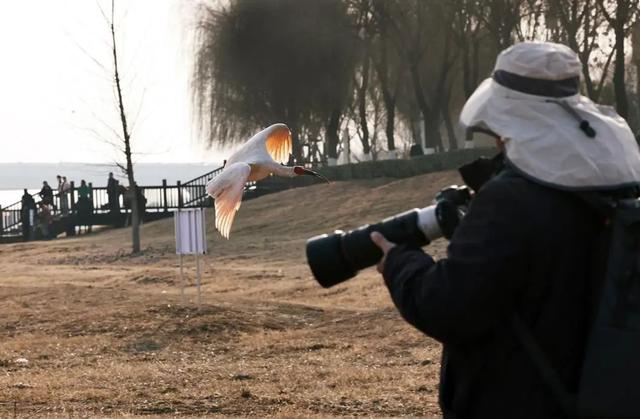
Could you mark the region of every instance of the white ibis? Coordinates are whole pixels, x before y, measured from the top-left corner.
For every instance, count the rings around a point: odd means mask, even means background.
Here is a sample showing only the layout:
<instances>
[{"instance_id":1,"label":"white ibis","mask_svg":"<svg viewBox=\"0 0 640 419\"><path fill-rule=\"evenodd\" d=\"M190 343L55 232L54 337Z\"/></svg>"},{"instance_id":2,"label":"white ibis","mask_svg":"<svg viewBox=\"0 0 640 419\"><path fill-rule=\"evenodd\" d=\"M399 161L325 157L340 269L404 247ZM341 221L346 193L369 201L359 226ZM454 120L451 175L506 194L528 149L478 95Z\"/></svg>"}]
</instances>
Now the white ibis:
<instances>
[{"instance_id":1,"label":"white ibis","mask_svg":"<svg viewBox=\"0 0 640 419\"><path fill-rule=\"evenodd\" d=\"M215 206L215 225L222 236L228 239L235 214L240 207L245 183L260 180L272 174L283 177L292 177L304 175L311 175L330 182L321 175L313 171L300 166L285 166L281 164L287 162L292 151L292 145L291 132L285 124L280 123L272 125L256 134L252 137L230 157L226 160L223 171L207 183L206 188L207 193L214 198Z\"/></svg>"}]
</instances>

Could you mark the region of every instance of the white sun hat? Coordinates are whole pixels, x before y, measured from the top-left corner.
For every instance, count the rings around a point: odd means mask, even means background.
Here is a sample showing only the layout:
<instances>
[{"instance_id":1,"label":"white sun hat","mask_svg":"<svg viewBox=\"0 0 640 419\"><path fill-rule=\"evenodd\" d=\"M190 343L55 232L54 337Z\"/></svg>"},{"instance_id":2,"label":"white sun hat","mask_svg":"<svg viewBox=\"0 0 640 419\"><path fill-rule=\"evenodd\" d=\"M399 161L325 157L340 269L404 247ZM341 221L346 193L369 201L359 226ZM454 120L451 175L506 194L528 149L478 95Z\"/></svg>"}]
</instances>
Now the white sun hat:
<instances>
[{"instance_id":1,"label":"white sun hat","mask_svg":"<svg viewBox=\"0 0 640 419\"><path fill-rule=\"evenodd\" d=\"M523 175L544 184L570 190L609 189L640 185L640 149L626 121L610 107L597 105L588 98L579 94L581 64L575 52L561 44L542 42L523 42L506 49L498 56L492 77L483 81L465 104L460 116L461 123L469 129L488 130L503 138L507 162Z\"/></svg>"}]
</instances>

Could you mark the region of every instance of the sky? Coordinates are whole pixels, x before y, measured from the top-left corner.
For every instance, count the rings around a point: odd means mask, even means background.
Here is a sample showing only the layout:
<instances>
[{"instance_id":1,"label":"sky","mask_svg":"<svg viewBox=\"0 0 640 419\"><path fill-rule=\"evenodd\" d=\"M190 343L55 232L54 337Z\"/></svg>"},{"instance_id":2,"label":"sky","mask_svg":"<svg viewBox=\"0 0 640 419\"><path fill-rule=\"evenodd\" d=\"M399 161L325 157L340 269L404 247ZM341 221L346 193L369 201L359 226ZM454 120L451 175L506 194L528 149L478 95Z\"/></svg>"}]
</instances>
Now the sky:
<instances>
[{"instance_id":1,"label":"sky","mask_svg":"<svg viewBox=\"0 0 640 419\"><path fill-rule=\"evenodd\" d=\"M113 84L113 66L109 28L101 10L110 15L110 0L8 0L0 2L0 88L0 162L76 162L109 163L124 160L124 155L107 142L119 141L112 131L120 129ZM116 41L119 52L120 69L128 116L133 124L132 144L136 162L194 162L221 161L225 153L206 149L192 126L189 80L192 63L196 0L115 0Z\"/></svg>"}]
</instances>

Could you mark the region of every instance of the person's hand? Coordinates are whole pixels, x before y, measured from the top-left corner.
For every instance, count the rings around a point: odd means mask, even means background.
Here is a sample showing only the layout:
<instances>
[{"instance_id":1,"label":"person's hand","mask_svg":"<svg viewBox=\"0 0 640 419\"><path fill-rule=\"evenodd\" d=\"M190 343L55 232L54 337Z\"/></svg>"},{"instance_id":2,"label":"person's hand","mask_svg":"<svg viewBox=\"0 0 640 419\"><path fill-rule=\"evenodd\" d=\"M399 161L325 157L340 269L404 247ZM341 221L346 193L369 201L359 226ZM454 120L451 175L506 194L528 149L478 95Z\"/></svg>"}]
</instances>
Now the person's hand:
<instances>
[{"instance_id":1,"label":"person's hand","mask_svg":"<svg viewBox=\"0 0 640 419\"><path fill-rule=\"evenodd\" d=\"M371 241L378 246L383 252L383 256L377 265L377 269L379 273L383 273L388 252L397 245L389 241L380 233L375 231L370 234Z\"/></svg>"}]
</instances>

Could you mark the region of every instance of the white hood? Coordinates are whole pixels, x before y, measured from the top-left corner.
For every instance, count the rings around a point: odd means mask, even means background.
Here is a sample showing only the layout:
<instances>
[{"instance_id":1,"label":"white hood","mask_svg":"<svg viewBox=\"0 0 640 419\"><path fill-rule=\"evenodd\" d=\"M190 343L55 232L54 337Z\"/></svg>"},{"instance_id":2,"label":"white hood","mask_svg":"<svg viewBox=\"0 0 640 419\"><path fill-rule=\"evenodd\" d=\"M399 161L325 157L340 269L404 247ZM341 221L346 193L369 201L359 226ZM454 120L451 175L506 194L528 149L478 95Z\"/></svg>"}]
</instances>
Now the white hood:
<instances>
[{"instance_id":1,"label":"white hood","mask_svg":"<svg viewBox=\"0 0 640 419\"><path fill-rule=\"evenodd\" d=\"M543 183L567 189L609 189L640 184L640 149L627 123L610 107L599 106L586 97L577 94L561 97L553 97L524 93L504 86L491 78L484 81L467 101L460 115L461 123L468 128L477 127L489 129L504 139L507 159L514 167L530 177ZM570 76L579 77L579 60L566 46L548 43L521 43L502 52L496 64L496 70L503 70L527 80L559 81ZM582 119L596 132L594 137L589 136L579 127Z\"/></svg>"}]
</instances>

